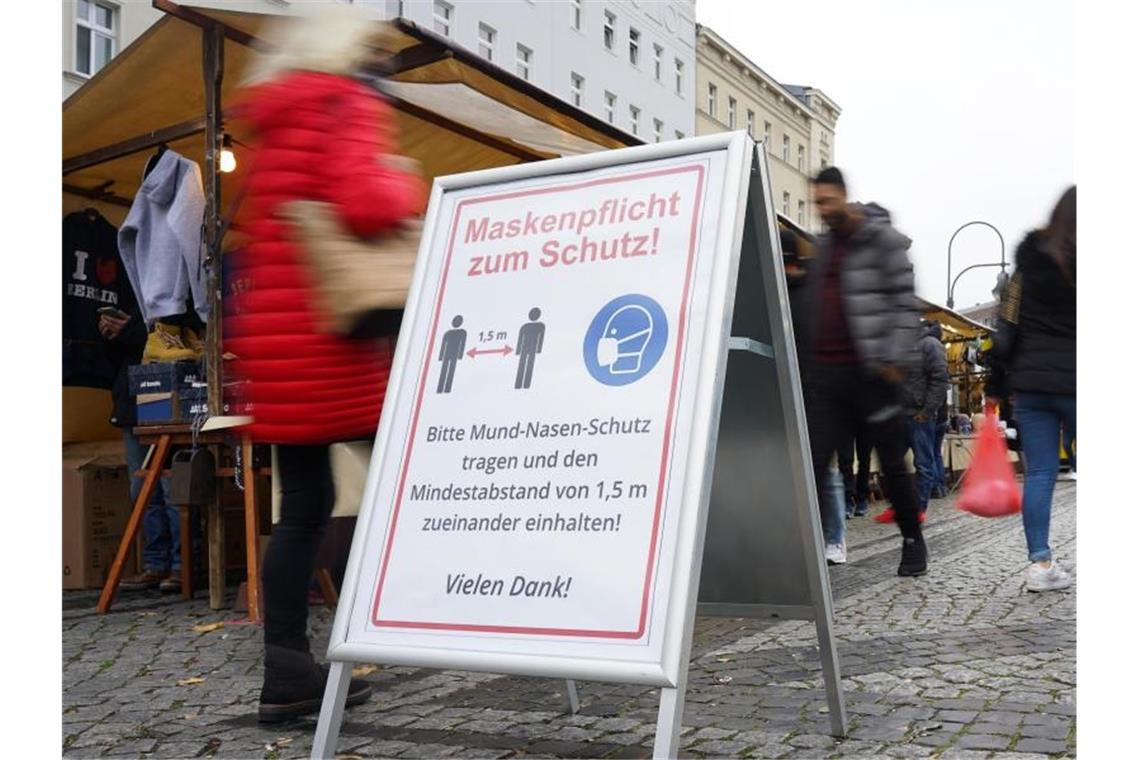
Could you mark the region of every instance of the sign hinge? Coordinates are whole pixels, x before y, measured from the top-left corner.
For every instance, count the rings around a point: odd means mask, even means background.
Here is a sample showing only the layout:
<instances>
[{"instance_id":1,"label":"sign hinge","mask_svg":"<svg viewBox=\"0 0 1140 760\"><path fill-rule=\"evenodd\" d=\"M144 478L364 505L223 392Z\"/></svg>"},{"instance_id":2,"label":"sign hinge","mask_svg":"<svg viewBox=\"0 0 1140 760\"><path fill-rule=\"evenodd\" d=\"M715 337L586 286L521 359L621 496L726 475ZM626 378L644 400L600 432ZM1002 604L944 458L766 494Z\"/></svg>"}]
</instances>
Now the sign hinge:
<instances>
[{"instance_id":1,"label":"sign hinge","mask_svg":"<svg viewBox=\"0 0 1140 760\"><path fill-rule=\"evenodd\" d=\"M770 359L775 359L775 354L773 346L745 337L737 337L736 336L728 338L728 346L729 350L739 350L746 351L760 355Z\"/></svg>"}]
</instances>

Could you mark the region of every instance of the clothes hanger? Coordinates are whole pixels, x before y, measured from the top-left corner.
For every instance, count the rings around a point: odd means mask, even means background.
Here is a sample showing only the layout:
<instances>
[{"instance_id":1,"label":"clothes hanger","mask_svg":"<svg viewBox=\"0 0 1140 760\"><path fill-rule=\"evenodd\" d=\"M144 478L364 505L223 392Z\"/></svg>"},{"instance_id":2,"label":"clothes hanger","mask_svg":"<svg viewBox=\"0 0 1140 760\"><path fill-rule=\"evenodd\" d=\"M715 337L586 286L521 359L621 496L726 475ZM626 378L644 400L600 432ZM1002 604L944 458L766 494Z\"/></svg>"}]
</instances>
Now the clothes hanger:
<instances>
[{"instance_id":1,"label":"clothes hanger","mask_svg":"<svg viewBox=\"0 0 1140 760\"><path fill-rule=\"evenodd\" d=\"M144 170L144 180L151 173L158 163L163 154L168 150L168 146L164 142L158 146L156 151L148 160Z\"/></svg>"}]
</instances>

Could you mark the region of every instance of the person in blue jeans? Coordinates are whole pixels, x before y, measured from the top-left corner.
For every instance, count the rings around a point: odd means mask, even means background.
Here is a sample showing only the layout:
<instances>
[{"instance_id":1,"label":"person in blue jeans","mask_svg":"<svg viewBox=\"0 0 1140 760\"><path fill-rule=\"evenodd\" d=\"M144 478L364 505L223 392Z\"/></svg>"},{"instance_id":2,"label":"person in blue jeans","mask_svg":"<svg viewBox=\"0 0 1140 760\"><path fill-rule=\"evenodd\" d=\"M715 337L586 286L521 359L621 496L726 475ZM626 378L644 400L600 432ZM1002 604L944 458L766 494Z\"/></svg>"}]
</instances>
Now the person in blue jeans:
<instances>
[{"instance_id":1,"label":"person in blue jeans","mask_svg":"<svg viewBox=\"0 0 1140 760\"><path fill-rule=\"evenodd\" d=\"M1045 230L1030 232L1017 249L1015 272L1003 295L994 352L1010 389L1026 468L1022 516L1030 564L1026 576L1027 591L1037 592L1064 589L1073 583L1070 575L1053 556L1049 541L1052 499L1059 466L1059 452L1063 428L1076 438L1076 271L1076 189L1073 185L1062 195Z\"/></svg>"},{"instance_id":2,"label":"person in blue jeans","mask_svg":"<svg viewBox=\"0 0 1140 760\"><path fill-rule=\"evenodd\" d=\"M128 469L131 475L130 493L133 504L142 488L143 478L135 475L143 465L146 449L132 432L137 420L135 400L129 393L128 367L140 362L147 337L147 332L134 301L121 298L120 303L124 308L121 315L105 314L100 316L98 329L105 342L108 355L117 368L112 388L112 411L111 424L122 429ZM155 487L143 518L144 548L143 552L144 570L141 574L123 579L120 584L123 589L149 589L157 587L165 593L181 593L181 552L179 510L167 504L168 478L163 478ZM200 548L200 534L196 530L193 539L196 551Z\"/></svg>"},{"instance_id":3,"label":"person in blue jeans","mask_svg":"<svg viewBox=\"0 0 1140 760\"><path fill-rule=\"evenodd\" d=\"M165 593L181 593L181 546L179 509L168 504L169 478L163 477L155 486L143 517L144 546L143 550L144 572L139 575L123 579L120 585L125 589L145 589L157 587ZM133 504L142 488L144 478L135 474L142 468L147 449L138 439L129 427L123 433L129 471L131 475L130 492Z\"/></svg>"},{"instance_id":4,"label":"person in blue jeans","mask_svg":"<svg viewBox=\"0 0 1140 760\"><path fill-rule=\"evenodd\" d=\"M920 519L924 519L929 500L938 480L938 468L935 460L941 459L940 447L936 450L938 417L949 387L949 376L945 350L941 341L941 326L935 321L923 322L918 345L920 361L909 371L905 387L907 404L909 413L910 447L912 451Z\"/></svg>"},{"instance_id":5,"label":"person in blue jeans","mask_svg":"<svg viewBox=\"0 0 1140 760\"><path fill-rule=\"evenodd\" d=\"M947 494L946 488L947 484L946 480L945 463L943 457L943 444L945 436L949 428L948 405L944 402L939 410L935 427L934 452L934 460L935 482L931 494L931 498L944 498Z\"/></svg>"}]
</instances>

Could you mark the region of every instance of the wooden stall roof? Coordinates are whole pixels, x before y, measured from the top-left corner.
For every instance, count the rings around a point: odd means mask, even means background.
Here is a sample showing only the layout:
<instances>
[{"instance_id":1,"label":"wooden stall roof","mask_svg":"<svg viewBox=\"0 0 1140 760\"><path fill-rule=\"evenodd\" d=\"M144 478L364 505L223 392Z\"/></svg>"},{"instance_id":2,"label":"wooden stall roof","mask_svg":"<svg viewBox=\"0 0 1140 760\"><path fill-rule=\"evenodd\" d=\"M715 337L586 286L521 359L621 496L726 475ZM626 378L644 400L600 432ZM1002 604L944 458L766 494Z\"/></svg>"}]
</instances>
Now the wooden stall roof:
<instances>
[{"instance_id":1,"label":"wooden stall roof","mask_svg":"<svg viewBox=\"0 0 1140 760\"><path fill-rule=\"evenodd\" d=\"M156 23L63 103L63 191L127 204L141 183L144 165L159 141L186 157L203 164L205 96L202 74L202 24L220 24L226 32L222 108L230 108L267 23L282 20L280 16L196 8L159 0L154 3L169 14ZM641 141L427 31L403 20L389 23L394 27L394 61L400 69L389 83L395 105L403 152L421 162L426 180L441 175L637 144ZM242 155L249 138L237 122L225 126L235 141L238 171L223 177L223 198L230 197L243 172ZM138 148L108 161L107 156Z\"/></svg>"},{"instance_id":2,"label":"wooden stall roof","mask_svg":"<svg viewBox=\"0 0 1140 760\"><path fill-rule=\"evenodd\" d=\"M992 333L992 329L961 314L952 310L918 297L919 307L923 314L923 319L939 321L944 330L943 340L948 341L956 339L963 340L969 340Z\"/></svg>"}]
</instances>

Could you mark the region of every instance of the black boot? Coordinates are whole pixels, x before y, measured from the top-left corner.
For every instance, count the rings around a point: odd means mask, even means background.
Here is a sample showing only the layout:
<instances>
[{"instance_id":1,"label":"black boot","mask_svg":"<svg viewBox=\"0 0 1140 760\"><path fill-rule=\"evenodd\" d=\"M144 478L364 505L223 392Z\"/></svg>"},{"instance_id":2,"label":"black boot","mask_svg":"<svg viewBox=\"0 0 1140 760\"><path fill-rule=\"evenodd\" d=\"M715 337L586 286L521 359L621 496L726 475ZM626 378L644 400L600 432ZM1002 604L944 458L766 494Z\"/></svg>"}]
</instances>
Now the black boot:
<instances>
[{"instance_id":1,"label":"black boot","mask_svg":"<svg viewBox=\"0 0 1140 760\"><path fill-rule=\"evenodd\" d=\"M908 577L924 575L927 571L927 554L924 540L920 530L914 537L904 537L901 560L898 570L898 575Z\"/></svg>"},{"instance_id":2,"label":"black boot","mask_svg":"<svg viewBox=\"0 0 1140 760\"><path fill-rule=\"evenodd\" d=\"M316 664L310 652L273 645L266 645L265 674L259 702L258 719L264 723L288 721L301 716L318 712L321 706L328 674L328 667ZM368 700L372 692L371 684L363 680L351 679L345 705L349 707L358 705Z\"/></svg>"}]
</instances>

